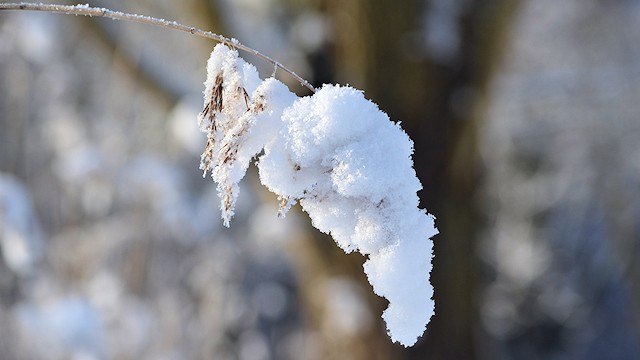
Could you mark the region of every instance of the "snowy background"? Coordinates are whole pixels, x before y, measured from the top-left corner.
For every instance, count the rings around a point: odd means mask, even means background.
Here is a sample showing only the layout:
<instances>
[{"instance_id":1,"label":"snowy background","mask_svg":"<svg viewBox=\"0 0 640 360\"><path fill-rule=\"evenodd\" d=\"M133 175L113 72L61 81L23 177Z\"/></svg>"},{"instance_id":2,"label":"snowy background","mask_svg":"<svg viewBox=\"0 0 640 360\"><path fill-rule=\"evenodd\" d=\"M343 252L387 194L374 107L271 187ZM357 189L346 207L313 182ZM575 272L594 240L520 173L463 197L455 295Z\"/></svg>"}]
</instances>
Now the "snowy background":
<instances>
[{"instance_id":1,"label":"snowy background","mask_svg":"<svg viewBox=\"0 0 640 360\"><path fill-rule=\"evenodd\" d=\"M362 272L363 257L345 254L327 237L310 227L308 217L295 206L284 219L276 220L277 198L259 186L254 166L243 181L231 229L223 228L215 184L203 178L197 164L205 141L197 126L207 59L214 43L174 31L106 20L30 12L0 12L0 359L640 359L640 5L640 1L553 0L510 1L506 0L354 1L237 0L139 1L90 1L90 4L170 19L232 36L282 62L318 86L325 81L359 87L394 120L400 120L415 143L416 170L425 190L420 193L423 206L436 216L440 234L435 237L434 278L436 313L425 335L412 350L390 343L379 315L388 304L374 295ZM301 96L307 91L278 71L278 77ZM268 77L273 67L246 55Z\"/></svg>"}]
</instances>

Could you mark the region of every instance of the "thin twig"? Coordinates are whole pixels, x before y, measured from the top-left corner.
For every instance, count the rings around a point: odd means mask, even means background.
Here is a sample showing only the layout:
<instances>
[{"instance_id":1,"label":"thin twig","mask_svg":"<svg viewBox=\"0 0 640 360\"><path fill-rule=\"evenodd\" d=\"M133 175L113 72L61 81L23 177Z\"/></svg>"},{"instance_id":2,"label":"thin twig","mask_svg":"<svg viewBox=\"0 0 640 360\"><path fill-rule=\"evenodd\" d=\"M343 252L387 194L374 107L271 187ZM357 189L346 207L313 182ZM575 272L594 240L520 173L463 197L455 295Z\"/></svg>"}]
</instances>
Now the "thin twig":
<instances>
[{"instance_id":1,"label":"thin twig","mask_svg":"<svg viewBox=\"0 0 640 360\"><path fill-rule=\"evenodd\" d=\"M198 36L214 40L225 44L236 49L245 51L258 57L274 65L290 75L304 86L315 93L315 90L310 83L277 61L266 55L252 48L246 46L242 44L235 39L230 39L220 35L193 27L188 26L175 22L143 15L134 14L111 10L105 8L91 7L87 5L66 5L33 3L0 3L0 10L25 10L42 11L75 15L79 15L93 17L101 17L163 27L181 31Z\"/></svg>"}]
</instances>

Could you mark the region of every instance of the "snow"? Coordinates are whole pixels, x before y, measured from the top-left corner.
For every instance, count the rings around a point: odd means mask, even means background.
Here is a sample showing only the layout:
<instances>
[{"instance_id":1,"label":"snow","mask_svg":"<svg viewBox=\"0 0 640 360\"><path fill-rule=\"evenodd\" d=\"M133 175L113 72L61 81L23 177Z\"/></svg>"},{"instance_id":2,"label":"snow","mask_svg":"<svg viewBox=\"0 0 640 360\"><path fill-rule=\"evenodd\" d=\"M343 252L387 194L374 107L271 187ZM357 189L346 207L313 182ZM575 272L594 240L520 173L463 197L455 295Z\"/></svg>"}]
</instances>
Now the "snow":
<instances>
[{"instance_id":1,"label":"snow","mask_svg":"<svg viewBox=\"0 0 640 360\"><path fill-rule=\"evenodd\" d=\"M357 251L368 257L364 269L375 293L391 302L383 315L391 339L407 346L412 346L423 333L434 311L433 289L429 282L432 253L431 237L437 233L433 217L417 207L419 200L416 194L422 187L413 168L413 143L406 133L360 91L349 86L325 85L313 95L300 98L291 93L285 85L273 78L261 81L255 68L239 57L236 51L221 44L215 47L208 62L208 72L204 94L204 109L197 119L200 129L207 134L207 144L201 159L201 169L211 174L218 187L224 224L228 226L233 215L240 182L252 160L257 159L260 181L280 199L279 215L284 215L289 207L299 202L318 230L331 235L339 247L347 253Z\"/></svg>"},{"instance_id":2,"label":"snow","mask_svg":"<svg viewBox=\"0 0 640 360\"><path fill-rule=\"evenodd\" d=\"M43 254L43 237L38 220L32 205L31 197L27 189L19 180L8 174L0 173L0 253L9 269L15 273L24 276L30 275L41 259Z\"/></svg>"},{"instance_id":3,"label":"snow","mask_svg":"<svg viewBox=\"0 0 640 360\"><path fill-rule=\"evenodd\" d=\"M338 336L350 337L368 330L373 322L366 303L366 299L360 288L358 283L348 278L338 277L333 277L321 283L320 289L326 293L327 305L329 313L323 316L332 327L333 333Z\"/></svg>"},{"instance_id":4,"label":"snow","mask_svg":"<svg viewBox=\"0 0 640 360\"><path fill-rule=\"evenodd\" d=\"M64 298L43 300L38 303L21 303L16 309L15 314L21 331L32 339L38 339L37 346L33 349L47 358L63 358L64 353L70 350L71 358L79 358L98 359L103 358L102 338L100 314L84 299L78 296L73 295Z\"/></svg>"}]
</instances>

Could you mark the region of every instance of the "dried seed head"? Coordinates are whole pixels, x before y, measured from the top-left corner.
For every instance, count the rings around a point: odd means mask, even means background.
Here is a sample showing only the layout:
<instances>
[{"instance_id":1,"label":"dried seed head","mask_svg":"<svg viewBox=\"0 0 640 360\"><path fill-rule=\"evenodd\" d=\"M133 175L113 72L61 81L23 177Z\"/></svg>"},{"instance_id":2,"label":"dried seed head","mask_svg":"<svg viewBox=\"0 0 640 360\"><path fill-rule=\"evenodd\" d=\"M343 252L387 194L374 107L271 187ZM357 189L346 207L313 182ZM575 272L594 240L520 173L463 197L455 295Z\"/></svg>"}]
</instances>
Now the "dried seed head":
<instances>
[{"instance_id":1,"label":"dried seed head","mask_svg":"<svg viewBox=\"0 0 640 360\"><path fill-rule=\"evenodd\" d=\"M222 216L227 227L233 214L238 190L237 184L244 175L251 159L255 154L246 155L244 144L255 120L254 102L246 88L247 83L251 84L260 80L256 70L239 58L237 52L223 46L216 46L208 63L208 76L205 85L205 96L204 107L198 118L200 129L207 134L207 142L201 156L200 167L203 171L203 176L210 170L213 179L218 185L218 190L221 201Z\"/></svg>"},{"instance_id":2,"label":"dried seed head","mask_svg":"<svg viewBox=\"0 0 640 360\"><path fill-rule=\"evenodd\" d=\"M205 91L205 103L204 108L198 116L198 123L202 131L210 133L211 129L215 130L215 121L216 117L223 109L223 98L222 94L223 86L223 75L221 71L215 77L212 88Z\"/></svg>"},{"instance_id":3,"label":"dried seed head","mask_svg":"<svg viewBox=\"0 0 640 360\"><path fill-rule=\"evenodd\" d=\"M237 195L237 184L233 184L226 186L222 187L218 186L219 195L221 199L221 207L223 223L225 227L229 227L231 219L235 213L234 210L235 199Z\"/></svg>"},{"instance_id":4,"label":"dried seed head","mask_svg":"<svg viewBox=\"0 0 640 360\"><path fill-rule=\"evenodd\" d=\"M214 145L214 141L212 137L208 135L207 138L207 142L201 156L200 169L203 170L203 177L205 177L208 171L211 170L213 155Z\"/></svg>"},{"instance_id":5,"label":"dried seed head","mask_svg":"<svg viewBox=\"0 0 640 360\"><path fill-rule=\"evenodd\" d=\"M259 94L254 100L251 104L250 109L253 113L259 113L265 110L266 108L266 99L264 95L265 94Z\"/></svg>"}]
</instances>

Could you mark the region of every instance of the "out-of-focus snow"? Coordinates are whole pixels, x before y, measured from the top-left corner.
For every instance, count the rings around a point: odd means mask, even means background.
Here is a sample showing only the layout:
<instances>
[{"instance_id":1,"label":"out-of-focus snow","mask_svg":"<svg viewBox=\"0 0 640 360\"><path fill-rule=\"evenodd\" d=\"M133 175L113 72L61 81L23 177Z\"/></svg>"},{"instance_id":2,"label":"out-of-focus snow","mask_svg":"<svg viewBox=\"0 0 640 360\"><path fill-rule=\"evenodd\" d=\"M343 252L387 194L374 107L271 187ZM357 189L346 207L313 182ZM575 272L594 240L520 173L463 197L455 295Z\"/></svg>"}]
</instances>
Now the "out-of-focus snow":
<instances>
[{"instance_id":1,"label":"out-of-focus snow","mask_svg":"<svg viewBox=\"0 0 640 360\"><path fill-rule=\"evenodd\" d=\"M211 172L220 194L223 220L227 226L233 214L238 192L238 183L244 176L250 162L263 151L257 162L261 182L280 199L280 215L285 213L298 200L316 228L331 235L344 252L358 251L369 258L364 267L375 293L388 299L391 304L383 315L391 338L406 346L413 345L422 334L434 311L433 290L428 280L431 269L432 243L429 238L436 234L433 217L419 208L416 192L423 188L416 176L412 160L413 144L406 133L360 91L347 86L325 85L312 96L297 98L280 82L272 78L260 83L256 69L237 56L238 52L220 44L215 47L208 63L208 75L205 85L204 109L198 118L199 127L207 134L208 143L202 156L201 169Z\"/></svg>"},{"instance_id":2,"label":"out-of-focus snow","mask_svg":"<svg viewBox=\"0 0 640 360\"><path fill-rule=\"evenodd\" d=\"M63 354L70 354L75 359L98 359L103 357L101 348L100 317L96 310L82 298L74 296L70 296L66 298L57 299L36 304L21 304L16 313L22 331L25 335L37 340L33 344L36 348L35 352L41 356L49 358L57 358Z\"/></svg>"},{"instance_id":3,"label":"out-of-focus snow","mask_svg":"<svg viewBox=\"0 0 640 360\"><path fill-rule=\"evenodd\" d=\"M460 18L464 15L469 3L465 0L434 0L426 3L423 19L423 36L422 49L427 56L437 62L444 64L452 61L457 55L460 50L461 44L461 39Z\"/></svg>"},{"instance_id":4,"label":"out-of-focus snow","mask_svg":"<svg viewBox=\"0 0 640 360\"><path fill-rule=\"evenodd\" d=\"M168 125L169 129L168 133L172 135L175 142L192 154L199 154L203 145L197 125L192 120L197 114L198 109L186 99L182 99L173 109L170 117L171 119Z\"/></svg>"},{"instance_id":5,"label":"out-of-focus snow","mask_svg":"<svg viewBox=\"0 0 640 360\"><path fill-rule=\"evenodd\" d=\"M327 315L329 324L330 323L336 336L350 336L366 330L370 327L372 319L365 302L364 296L355 282L346 278L333 278L323 283L321 289L327 293L328 304L328 309L331 313Z\"/></svg>"},{"instance_id":6,"label":"out-of-focus snow","mask_svg":"<svg viewBox=\"0 0 640 360\"><path fill-rule=\"evenodd\" d=\"M20 275L28 275L41 257L43 242L41 230L32 207L30 196L22 184L12 177L0 173L0 251L9 269Z\"/></svg>"}]
</instances>

